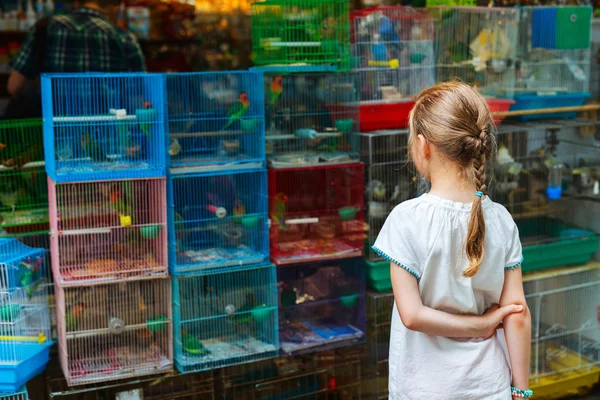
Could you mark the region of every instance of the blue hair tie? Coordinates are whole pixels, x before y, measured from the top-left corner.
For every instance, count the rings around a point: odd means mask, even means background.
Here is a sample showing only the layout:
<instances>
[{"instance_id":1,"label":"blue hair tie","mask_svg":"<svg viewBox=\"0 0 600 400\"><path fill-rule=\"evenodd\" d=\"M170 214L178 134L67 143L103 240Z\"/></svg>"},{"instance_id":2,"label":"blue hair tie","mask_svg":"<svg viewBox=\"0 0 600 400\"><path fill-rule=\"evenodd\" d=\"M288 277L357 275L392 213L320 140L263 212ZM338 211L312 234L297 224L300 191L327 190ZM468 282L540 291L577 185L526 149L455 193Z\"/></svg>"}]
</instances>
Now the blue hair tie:
<instances>
[{"instance_id":1,"label":"blue hair tie","mask_svg":"<svg viewBox=\"0 0 600 400\"><path fill-rule=\"evenodd\" d=\"M478 197L483 197L483 192L479 191L478 191L474 194Z\"/></svg>"}]
</instances>

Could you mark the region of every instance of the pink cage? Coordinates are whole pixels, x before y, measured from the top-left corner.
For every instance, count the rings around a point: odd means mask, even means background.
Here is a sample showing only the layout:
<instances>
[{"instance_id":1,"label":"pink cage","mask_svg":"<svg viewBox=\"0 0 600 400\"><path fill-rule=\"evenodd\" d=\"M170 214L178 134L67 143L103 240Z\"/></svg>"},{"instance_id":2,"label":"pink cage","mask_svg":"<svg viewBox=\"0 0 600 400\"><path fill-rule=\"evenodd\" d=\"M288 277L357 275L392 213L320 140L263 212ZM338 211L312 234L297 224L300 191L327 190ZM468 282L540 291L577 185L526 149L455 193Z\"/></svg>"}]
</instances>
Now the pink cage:
<instances>
[{"instance_id":1,"label":"pink cage","mask_svg":"<svg viewBox=\"0 0 600 400\"><path fill-rule=\"evenodd\" d=\"M346 258L361 256L363 252L366 228L364 221L364 168L362 163L355 163L301 168L269 169L269 203L271 259L277 265Z\"/></svg>"},{"instance_id":2,"label":"pink cage","mask_svg":"<svg viewBox=\"0 0 600 400\"><path fill-rule=\"evenodd\" d=\"M55 183L49 178L48 182L50 213L52 268L56 282L63 286L105 282L113 280L144 279L167 276L166 182L165 178L133 180L98 181L74 183Z\"/></svg>"},{"instance_id":3,"label":"pink cage","mask_svg":"<svg viewBox=\"0 0 600 400\"><path fill-rule=\"evenodd\" d=\"M57 326L59 341L59 355L61 366L67 382L70 386L149 375L171 371L173 367L172 344L171 292L169 278L74 287L62 287L56 285Z\"/></svg>"}]
</instances>

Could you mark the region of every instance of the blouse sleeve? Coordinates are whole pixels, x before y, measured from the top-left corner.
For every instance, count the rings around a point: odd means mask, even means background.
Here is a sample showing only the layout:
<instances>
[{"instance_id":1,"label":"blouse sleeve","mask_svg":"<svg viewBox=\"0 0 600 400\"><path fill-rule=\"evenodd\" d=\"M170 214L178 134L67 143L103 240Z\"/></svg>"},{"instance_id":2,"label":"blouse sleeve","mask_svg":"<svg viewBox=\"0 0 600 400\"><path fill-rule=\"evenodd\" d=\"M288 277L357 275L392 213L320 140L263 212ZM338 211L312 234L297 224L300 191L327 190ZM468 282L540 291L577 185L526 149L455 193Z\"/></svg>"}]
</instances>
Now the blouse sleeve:
<instances>
[{"instance_id":1,"label":"blouse sleeve","mask_svg":"<svg viewBox=\"0 0 600 400\"><path fill-rule=\"evenodd\" d=\"M417 261L417 243L415 243L416 235L410 233L411 217L405 218L403 216L402 205L395 207L386 220L372 248L380 256L406 270L418 279L420 279L422 271Z\"/></svg>"},{"instance_id":2,"label":"blouse sleeve","mask_svg":"<svg viewBox=\"0 0 600 400\"><path fill-rule=\"evenodd\" d=\"M509 233L507 239L507 245L508 245L505 263L504 271L512 270L520 267L523 261L522 248L518 229L515 223L511 217L510 224Z\"/></svg>"}]
</instances>

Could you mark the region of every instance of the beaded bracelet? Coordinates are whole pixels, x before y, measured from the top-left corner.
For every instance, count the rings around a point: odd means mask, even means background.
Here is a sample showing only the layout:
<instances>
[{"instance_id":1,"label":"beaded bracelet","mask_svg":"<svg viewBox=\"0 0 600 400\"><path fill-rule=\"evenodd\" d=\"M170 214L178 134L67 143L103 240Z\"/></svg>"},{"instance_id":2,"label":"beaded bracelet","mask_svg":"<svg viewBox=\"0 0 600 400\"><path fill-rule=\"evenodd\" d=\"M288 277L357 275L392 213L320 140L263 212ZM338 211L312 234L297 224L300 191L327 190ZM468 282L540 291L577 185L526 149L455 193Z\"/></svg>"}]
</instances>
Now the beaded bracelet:
<instances>
[{"instance_id":1,"label":"beaded bracelet","mask_svg":"<svg viewBox=\"0 0 600 400\"><path fill-rule=\"evenodd\" d=\"M528 398L532 396L533 395L533 391L529 389L528 390L524 390L511 386L511 395L515 397L526 398Z\"/></svg>"}]
</instances>

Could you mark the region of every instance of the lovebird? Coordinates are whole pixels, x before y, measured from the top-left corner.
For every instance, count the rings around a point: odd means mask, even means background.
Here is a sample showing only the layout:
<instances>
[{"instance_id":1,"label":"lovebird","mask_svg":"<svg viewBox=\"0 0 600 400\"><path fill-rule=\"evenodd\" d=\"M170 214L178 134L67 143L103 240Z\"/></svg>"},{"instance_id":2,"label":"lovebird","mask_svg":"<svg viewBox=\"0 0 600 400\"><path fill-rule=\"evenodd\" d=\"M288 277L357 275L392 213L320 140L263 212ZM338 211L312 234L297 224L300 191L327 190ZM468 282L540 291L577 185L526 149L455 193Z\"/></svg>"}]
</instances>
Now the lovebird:
<instances>
[{"instance_id":1,"label":"lovebird","mask_svg":"<svg viewBox=\"0 0 600 400\"><path fill-rule=\"evenodd\" d=\"M249 101L248 96L246 92L242 92L239 96L237 101L232 105L228 111L227 115L229 116L229 120L223 129L227 129L231 125L245 115L249 107Z\"/></svg>"},{"instance_id":2,"label":"lovebird","mask_svg":"<svg viewBox=\"0 0 600 400\"><path fill-rule=\"evenodd\" d=\"M271 216L271 217L280 229L287 230L284 220L285 210L286 210L287 196L283 193L279 193L275 196L274 203L274 211Z\"/></svg>"},{"instance_id":3,"label":"lovebird","mask_svg":"<svg viewBox=\"0 0 600 400\"><path fill-rule=\"evenodd\" d=\"M250 311L258 305L256 297L254 293L247 293L245 303L241 307L236 310L236 314L232 317L235 323L247 323L252 321L253 317Z\"/></svg>"},{"instance_id":4,"label":"lovebird","mask_svg":"<svg viewBox=\"0 0 600 400\"><path fill-rule=\"evenodd\" d=\"M122 195L120 189L116 188L109 195L109 200L111 207L121 215L130 216L131 218L133 211L133 207L124 200Z\"/></svg>"},{"instance_id":5,"label":"lovebird","mask_svg":"<svg viewBox=\"0 0 600 400\"><path fill-rule=\"evenodd\" d=\"M83 303L77 303L70 311L65 314L65 326L67 332L72 332L77 330L79 323L80 319L82 316L85 309Z\"/></svg>"},{"instance_id":6,"label":"lovebird","mask_svg":"<svg viewBox=\"0 0 600 400\"><path fill-rule=\"evenodd\" d=\"M274 107L277 103L283 91L283 80L282 76L274 76L269 86L268 91L268 101L270 106Z\"/></svg>"},{"instance_id":7,"label":"lovebird","mask_svg":"<svg viewBox=\"0 0 600 400\"><path fill-rule=\"evenodd\" d=\"M81 141L82 148L86 156L90 157L94 161L106 161L106 155L101 147L93 138L89 133L82 134Z\"/></svg>"}]
</instances>

